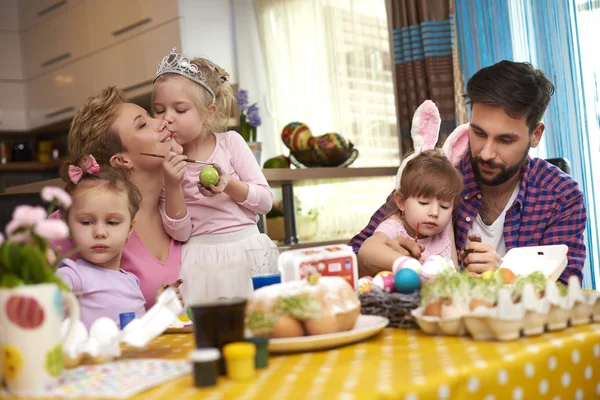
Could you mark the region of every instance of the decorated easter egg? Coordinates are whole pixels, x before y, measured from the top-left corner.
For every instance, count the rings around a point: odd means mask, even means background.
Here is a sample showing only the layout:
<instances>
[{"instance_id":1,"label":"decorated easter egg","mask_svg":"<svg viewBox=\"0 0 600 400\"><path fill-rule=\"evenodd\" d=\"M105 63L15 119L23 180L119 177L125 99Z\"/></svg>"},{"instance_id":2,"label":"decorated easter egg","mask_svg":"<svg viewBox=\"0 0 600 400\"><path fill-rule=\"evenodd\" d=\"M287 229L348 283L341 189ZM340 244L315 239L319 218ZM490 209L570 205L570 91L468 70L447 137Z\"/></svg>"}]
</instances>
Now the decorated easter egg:
<instances>
[{"instance_id":1,"label":"decorated easter egg","mask_svg":"<svg viewBox=\"0 0 600 400\"><path fill-rule=\"evenodd\" d=\"M3 359L2 363L0 363L3 367L2 371L3 375L6 380L11 380L19 375L23 367L23 357L21 353L17 347L10 344L6 344L1 347L1 351L0 355Z\"/></svg>"},{"instance_id":2,"label":"decorated easter egg","mask_svg":"<svg viewBox=\"0 0 600 400\"><path fill-rule=\"evenodd\" d=\"M384 291L389 293L394 291L394 275L389 271L382 271L376 275L373 279L372 284L376 287Z\"/></svg>"},{"instance_id":3,"label":"decorated easter egg","mask_svg":"<svg viewBox=\"0 0 600 400\"><path fill-rule=\"evenodd\" d=\"M401 269L406 268L411 269L418 273L420 272L421 266L420 262L416 258L406 256L402 256L394 261L392 268L393 273L395 273Z\"/></svg>"},{"instance_id":4,"label":"decorated easter egg","mask_svg":"<svg viewBox=\"0 0 600 400\"><path fill-rule=\"evenodd\" d=\"M413 270L409 268L405 268L397 271L394 275L394 287L397 292L407 294L412 293L420 289L421 284L421 280L419 274Z\"/></svg>"},{"instance_id":5,"label":"decorated easter egg","mask_svg":"<svg viewBox=\"0 0 600 400\"><path fill-rule=\"evenodd\" d=\"M40 326L43 322L45 317L43 308L40 305L35 298L21 295L12 295L6 303L6 313L10 321L22 328L27 329L34 329Z\"/></svg>"},{"instance_id":6,"label":"decorated easter egg","mask_svg":"<svg viewBox=\"0 0 600 400\"><path fill-rule=\"evenodd\" d=\"M442 256L436 255L432 255L427 258L423 264L419 273L422 279L427 280L439 274L449 270L451 267L448 261Z\"/></svg>"},{"instance_id":7,"label":"decorated easter egg","mask_svg":"<svg viewBox=\"0 0 600 400\"><path fill-rule=\"evenodd\" d=\"M199 177L199 181L202 186L208 188L212 185L217 185L220 179L217 169L211 166L207 166L200 171Z\"/></svg>"},{"instance_id":8,"label":"decorated easter egg","mask_svg":"<svg viewBox=\"0 0 600 400\"><path fill-rule=\"evenodd\" d=\"M310 149L313 143L314 138L310 129L306 124L299 122L292 122L284 127L282 131L282 139L284 143L290 150L295 151L301 151Z\"/></svg>"},{"instance_id":9,"label":"decorated easter egg","mask_svg":"<svg viewBox=\"0 0 600 400\"><path fill-rule=\"evenodd\" d=\"M361 294L366 293L372 290L373 286L372 282L374 278L370 277L366 276L367 277L363 277L358 280L358 293Z\"/></svg>"},{"instance_id":10,"label":"decorated easter egg","mask_svg":"<svg viewBox=\"0 0 600 400\"><path fill-rule=\"evenodd\" d=\"M328 165L332 164L341 156L345 156L350 149L350 144L344 137L337 133L327 133L317 137L312 146L312 152L317 161L322 165Z\"/></svg>"}]
</instances>

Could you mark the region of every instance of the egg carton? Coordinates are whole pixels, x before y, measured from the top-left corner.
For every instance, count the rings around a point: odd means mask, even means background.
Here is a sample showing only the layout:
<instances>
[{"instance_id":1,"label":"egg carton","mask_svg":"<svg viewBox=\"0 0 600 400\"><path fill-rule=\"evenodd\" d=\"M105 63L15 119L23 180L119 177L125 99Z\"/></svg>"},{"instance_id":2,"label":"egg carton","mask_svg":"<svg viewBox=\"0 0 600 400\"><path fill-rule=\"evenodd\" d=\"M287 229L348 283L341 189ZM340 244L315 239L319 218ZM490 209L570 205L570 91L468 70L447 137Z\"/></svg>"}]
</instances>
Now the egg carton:
<instances>
[{"instance_id":1,"label":"egg carton","mask_svg":"<svg viewBox=\"0 0 600 400\"><path fill-rule=\"evenodd\" d=\"M581 289L579 278L572 276L568 282L568 291L566 296L561 296L555 283L549 280L543 297L538 297L530 284L525 286L519 302L513 303L511 288L501 288L498 292L498 298L495 308L477 307L471 312L444 318L423 315L424 307L419 307L411 312L421 330L427 334L433 335L463 336L469 334L474 340L498 340L505 341L518 339L521 335L528 336L540 335L546 331L555 331L565 329L569 324L573 326L595 322L600 322L600 292L585 292Z\"/></svg>"},{"instance_id":2,"label":"egg carton","mask_svg":"<svg viewBox=\"0 0 600 400\"><path fill-rule=\"evenodd\" d=\"M134 319L127 324L124 329L120 330L115 321L107 317L98 318L90 327L89 332L79 319L76 323L73 334L68 341L63 342L64 365L68 368L74 367L80 364L85 357L94 363L102 363L111 361L121 356L121 343L125 343L138 348L144 347L153 339L161 334L173 324L178 322L178 315L183 308L176 293L172 288L167 288L158 298L154 306L148 310L144 316ZM66 318L61 327L62 339L66 338L70 321Z\"/></svg>"}]
</instances>

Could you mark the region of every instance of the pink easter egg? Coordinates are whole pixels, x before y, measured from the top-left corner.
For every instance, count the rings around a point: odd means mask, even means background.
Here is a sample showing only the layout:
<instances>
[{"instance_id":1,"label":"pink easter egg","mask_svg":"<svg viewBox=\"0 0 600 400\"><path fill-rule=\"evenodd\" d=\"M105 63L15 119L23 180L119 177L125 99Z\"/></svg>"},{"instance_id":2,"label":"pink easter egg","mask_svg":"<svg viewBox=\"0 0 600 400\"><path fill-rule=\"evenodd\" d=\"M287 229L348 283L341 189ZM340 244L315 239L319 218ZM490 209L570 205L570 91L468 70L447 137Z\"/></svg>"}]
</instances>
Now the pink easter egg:
<instances>
[{"instance_id":1,"label":"pink easter egg","mask_svg":"<svg viewBox=\"0 0 600 400\"><path fill-rule=\"evenodd\" d=\"M378 273L374 278L372 282L374 286L385 292L389 293L395 290L394 280L394 276L390 271L386 271L390 273L384 274Z\"/></svg>"},{"instance_id":2,"label":"pink easter egg","mask_svg":"<svg viewBox=\"0 0 600 400\"><path fill-rule=\"evenodd\" d=\"M421 266L420 262L416 258L406 256L402 256L395 260L393 264L392 269L393 273L395 273L399 270L404 268L408 268L413 270L418 273L420 272Z\"/></svg>"}]
</instances>

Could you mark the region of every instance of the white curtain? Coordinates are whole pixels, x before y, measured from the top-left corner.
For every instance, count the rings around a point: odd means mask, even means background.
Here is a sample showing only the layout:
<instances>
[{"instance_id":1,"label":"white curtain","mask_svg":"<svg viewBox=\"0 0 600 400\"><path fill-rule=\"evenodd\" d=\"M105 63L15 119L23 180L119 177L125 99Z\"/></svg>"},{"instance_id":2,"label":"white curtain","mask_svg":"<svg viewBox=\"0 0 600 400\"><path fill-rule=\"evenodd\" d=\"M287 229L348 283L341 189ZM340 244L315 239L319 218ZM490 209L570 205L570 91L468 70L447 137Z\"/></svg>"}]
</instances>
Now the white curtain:
<instances>
[{"instance_id":1,"label":"white curtain","mask_svg":"<svg viewBox=\"0 0 600 400\"><path fill-rule=\"evenodd\" d=\"M276 129L266 134L275 144L279 155L288 153L280 138L281 129L290 122L299 121L307 124L315 136L330 132L340 133L353 142L361 154L351 167L382 166L395 166L399 164L399 150L387 18L384 0L255 0L256 13L266 67L269 96L268 110L274 121ZM318 226L316 240L348 239L365 226L373 212L382 204L393 188L394 177L366 178L354 181L307 181L295 184L295 193L301 202L303 213L313 208L318 214Z\"/></svg>"}]
</instances>

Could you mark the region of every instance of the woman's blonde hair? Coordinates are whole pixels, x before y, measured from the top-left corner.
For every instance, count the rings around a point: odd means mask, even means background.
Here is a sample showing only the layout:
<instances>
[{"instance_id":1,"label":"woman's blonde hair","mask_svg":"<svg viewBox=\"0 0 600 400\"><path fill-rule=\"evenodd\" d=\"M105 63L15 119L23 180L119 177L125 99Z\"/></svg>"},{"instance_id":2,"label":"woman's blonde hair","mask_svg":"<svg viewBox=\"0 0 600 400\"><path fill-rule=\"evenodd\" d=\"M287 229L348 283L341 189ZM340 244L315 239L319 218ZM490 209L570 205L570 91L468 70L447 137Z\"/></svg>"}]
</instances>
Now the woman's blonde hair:
<instances>
[{"instance_id":1,"label":"woman's blonde hair","mask_svg":"<svg viewBox=\"0 0 600 400\"><path fill-rule=\"evenodd\" d=\"M235 100L235 95L229 79L229 74L223 69L208 59L202 58L196 58L190 61L198 67L198 75L203 77L204 81L213 91L215 95L215 103L216 109L215 116L210 126L206 128L211 132L223 132L227 129L232 107ZM198 112L202 115L206 113L207 109L213 102L212 95L202 86L180 75L167 73L159 76L156 80L155 84L170 78L185 79L192 84L184 86L193 100ZM152 94L152 104L154 104L154 91ZM152 112L156 112L153 107Z\"/></svg>"},{"instance_id":2,"label":"woman's blonde hair","mask_svg":"<svg viewBox=\"0 0 600 400\"><path fill-rule=\"evenodd\" d=\"M121 105L125 102L125 94L113 85L104 89L99 95L89 97L83 106L77 110L71 124L68 136L68 149L70 157L77 158L87 154L93 154L100 165L109 163L112 156L126 150L117 131L111 127L118 116Z\"/></svg>"}]
</instances>

